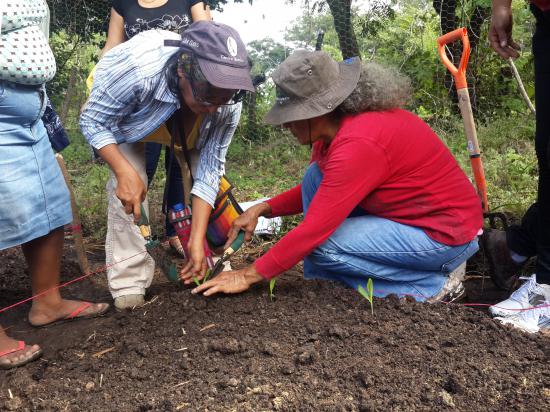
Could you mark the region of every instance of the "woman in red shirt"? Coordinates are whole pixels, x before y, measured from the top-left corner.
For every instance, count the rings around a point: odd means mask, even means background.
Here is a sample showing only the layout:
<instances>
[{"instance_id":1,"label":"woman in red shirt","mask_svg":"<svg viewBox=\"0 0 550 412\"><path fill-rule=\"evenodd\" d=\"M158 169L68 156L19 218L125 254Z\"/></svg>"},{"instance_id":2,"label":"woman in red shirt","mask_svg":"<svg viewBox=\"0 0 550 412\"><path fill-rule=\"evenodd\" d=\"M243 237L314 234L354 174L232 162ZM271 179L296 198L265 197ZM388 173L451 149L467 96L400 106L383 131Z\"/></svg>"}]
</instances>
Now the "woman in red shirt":
<instances>
[{"instance_id":1,"label":"woman in red shirt","mask_svg":"<svg viewBox=\"0 0 550 412\"><path fill-rule=\"evenodd\" d=\"M421 301L452 300L463 293L462 280L466 260L478 250L477 238L483 224L481 203L468 179L448 149L431 129L417 116L400 108L408 99L410 86L405 78L373 63L364 63L355 58L338 63L324 52L297 51L283 62L273 75L277 90L277 101L265 119L266 123L287 127L301 144L311 144L313 149L311 163L300 185L246 211L235 223L230 238L243 229L249 240L259 216L282 216L304 213L304 220L255 263L245 269L224 273L193 290L208 295L218 292L233 293L244 291L253 283L275 277L304 259L304 277L338 280L351 287L365 286L369 278L373 278L374 296L384 297L389 294L410 295Z\"/></svg>"}]
</instances>

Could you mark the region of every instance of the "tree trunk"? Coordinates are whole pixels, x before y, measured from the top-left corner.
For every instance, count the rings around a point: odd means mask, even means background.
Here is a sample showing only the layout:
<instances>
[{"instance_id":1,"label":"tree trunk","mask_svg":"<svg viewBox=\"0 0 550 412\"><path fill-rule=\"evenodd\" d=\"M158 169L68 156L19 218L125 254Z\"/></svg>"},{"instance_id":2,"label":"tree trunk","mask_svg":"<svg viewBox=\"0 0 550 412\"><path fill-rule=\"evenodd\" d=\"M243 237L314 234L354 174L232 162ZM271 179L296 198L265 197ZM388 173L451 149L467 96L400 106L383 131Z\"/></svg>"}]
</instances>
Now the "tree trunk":
<instances>
[{"instance_id":1,"label":"tree trunk","mask_svg":"<svg viewBox=\"0 0 550 412\"><path fill-rule=\"evenodd\" d=\"M335 26L335 29L338 35L340 47L342 54L344 60L351 57L360 56L358 44L351 22L351 0L326 0L329 6L332 14Z\"/></svg>"}]
</instances>

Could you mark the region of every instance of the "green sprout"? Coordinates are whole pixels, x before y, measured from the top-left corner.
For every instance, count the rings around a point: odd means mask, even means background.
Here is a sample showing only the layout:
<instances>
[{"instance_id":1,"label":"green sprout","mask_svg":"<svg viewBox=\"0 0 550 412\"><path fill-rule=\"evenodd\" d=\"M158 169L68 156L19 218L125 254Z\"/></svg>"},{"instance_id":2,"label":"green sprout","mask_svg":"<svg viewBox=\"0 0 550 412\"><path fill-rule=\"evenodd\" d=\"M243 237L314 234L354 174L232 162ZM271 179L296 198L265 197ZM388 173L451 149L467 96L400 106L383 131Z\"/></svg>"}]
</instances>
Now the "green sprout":
<instances>
[{"instance_id":1,"label":"green sprout","mask_svg":"<svg viewBox=\"0 0 550 412\"><path fill-rule=\"evenodd\" d=\"M374 314L373 309L373 283L371 278L369 278L366 287L366 291L363 286L359 285L358 288L358 292L368 301L369 301L371 309L371 314Z\"/></svg>"},{"instance_id":2,"label":"green sprout","mask_svg":"<svg viewBox=\"0 0 550 412\"><path fill-rule=\"evenodd\" d=\"M211 275L212 271L211 269L208 269L202 281L203 285L206 282L210 275Z\"/></svg>"},{"instance_id":3,"label":"green sprout","mask_svg":"<svg viewBox=\"0 0 550 412\"><path fill-rule=\"evenodd\" d=\"M198 286L205 283L211 274L211 269L209 269L206 273L204 277L201 282L196 276L194 277L193 278L194 283Z\"/></svg>"},{"instance_id":4,"label":"green sprout","mask_svg":"<svg viewBox=\"0 0 550 412\"><path fill-rule=\"evenodd\" d=\"M273 292L276 282L276 278L272 278L269 283L269 296L271 301L273 301L274 296Z\"/></svg>"}]
</instances>

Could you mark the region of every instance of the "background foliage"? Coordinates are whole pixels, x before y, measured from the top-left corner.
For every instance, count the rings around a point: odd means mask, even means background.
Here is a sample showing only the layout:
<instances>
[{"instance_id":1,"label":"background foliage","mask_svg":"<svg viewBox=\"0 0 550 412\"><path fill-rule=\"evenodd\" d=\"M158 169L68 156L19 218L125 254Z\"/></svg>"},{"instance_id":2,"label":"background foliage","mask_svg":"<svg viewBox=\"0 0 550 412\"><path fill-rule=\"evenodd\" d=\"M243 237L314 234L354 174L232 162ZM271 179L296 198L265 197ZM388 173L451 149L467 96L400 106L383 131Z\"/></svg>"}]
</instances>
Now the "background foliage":
<instances>
[{"instance_id":1,"label":"background foliage","mask_svg":"<svg viewBox=\"0 0 550 412\"><path fill-rule=\"evenodd\" d=\"M303 12L286 32L284 44L267 37L247 44L254 63L253 72L270 74L295 48L313 48L319 31L325 32L323 49L337 59L358 53L364 60L372 60L396 67L410 77L415 92L409 108L428 122L448 145L468 174L469 167L463 128L454 98L452 80L443 67L436 53L436 38L448 29L464 26L468 29L473 48L468 70L471 92L489 187L490 204L493 210L504 210L520 215L535 198L537 170L532 140L534 121L520 95L507 63L499 58L489 47L486 41L490 11L490 0L437 0L430 2L415 0L372 0L366 5L350 0L293 0L302 5ZM105 167L91 162L89 150L78 130L77 121L79 110L86 98L85 79L97 60L98 52L105 38L105 29L110 7L110 0L48 0L52 12L51 43L58 62L58 76L48 85L49 92L71 135L73 143L64 153L70 166L77 189L78 199L83 209L85 230L99 239L103 236L105 209L104 186L108 173ZM273 100L273 84L268 80L246 103L241 122L228 156L228 173L238 189L239 197L244 200L272 195L290 187L298 181L308 159L309 147L298 147L293 138L279 129L261 125L261 119ZM533 20L526 4L517 1L514 5L514 37L523 47L522 56L515 62L528 91L533 100L533 60L530 50ZM154 208L160 203L164 174L160 169L151 193ZM233 0L208 1L212 8L222 9ZM451 57L460 58L460 48L450 47ZM273 7L284 7L286 0L273 0Z\"/></svg>"}]
</instances>

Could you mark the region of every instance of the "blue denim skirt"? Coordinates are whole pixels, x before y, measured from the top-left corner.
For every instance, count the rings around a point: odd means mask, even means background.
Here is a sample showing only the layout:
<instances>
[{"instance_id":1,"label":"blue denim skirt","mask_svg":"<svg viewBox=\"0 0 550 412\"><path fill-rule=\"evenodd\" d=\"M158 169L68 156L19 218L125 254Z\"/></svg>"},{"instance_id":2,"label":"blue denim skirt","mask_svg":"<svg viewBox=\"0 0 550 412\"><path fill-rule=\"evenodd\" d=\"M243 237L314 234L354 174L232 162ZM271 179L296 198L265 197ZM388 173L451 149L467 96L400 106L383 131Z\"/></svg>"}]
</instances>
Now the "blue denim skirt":
<instances>
[{"instance_id":1,"label":"blue denim skirt","mask_svg":"<svg viewBox=\"0 0 550 412\"><path fill-rule=\"evenodd\" d=\"M25 243L42 236L72 221L69 193L48 138L41 117L45 109L46 97L43 88L29 87L0 80L0 250Z\"/></svg>"}]
</instances>

